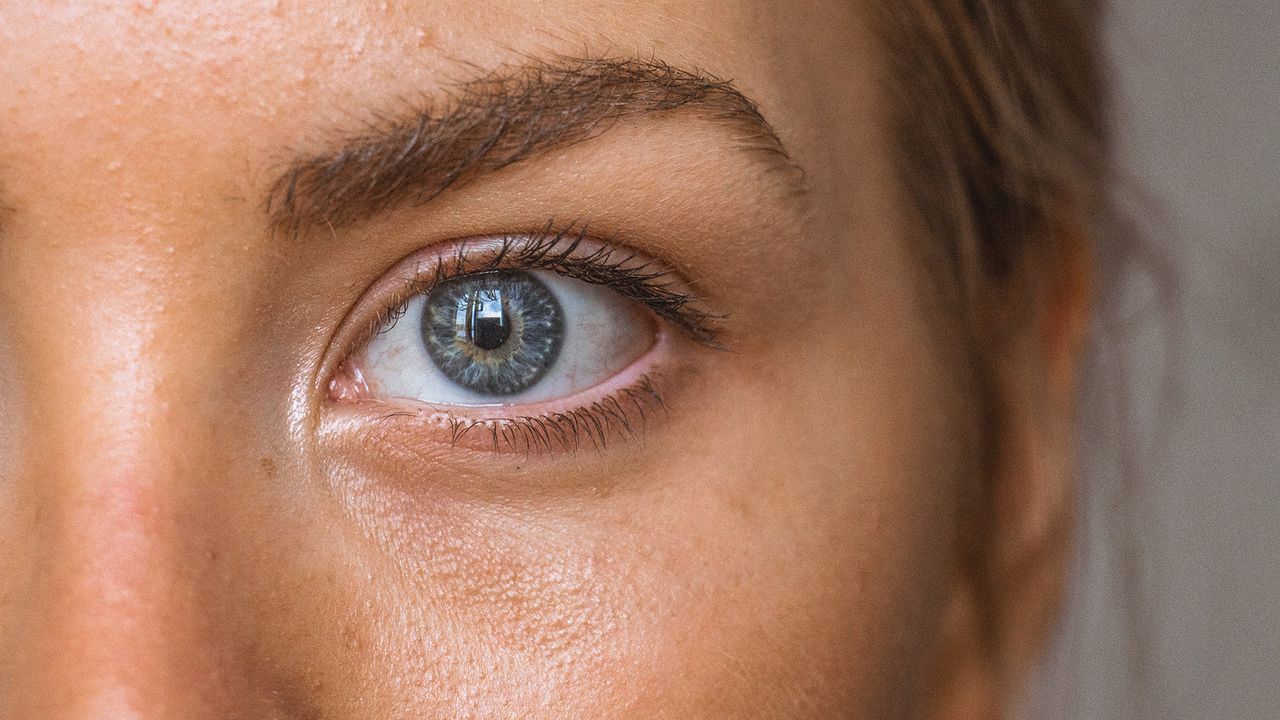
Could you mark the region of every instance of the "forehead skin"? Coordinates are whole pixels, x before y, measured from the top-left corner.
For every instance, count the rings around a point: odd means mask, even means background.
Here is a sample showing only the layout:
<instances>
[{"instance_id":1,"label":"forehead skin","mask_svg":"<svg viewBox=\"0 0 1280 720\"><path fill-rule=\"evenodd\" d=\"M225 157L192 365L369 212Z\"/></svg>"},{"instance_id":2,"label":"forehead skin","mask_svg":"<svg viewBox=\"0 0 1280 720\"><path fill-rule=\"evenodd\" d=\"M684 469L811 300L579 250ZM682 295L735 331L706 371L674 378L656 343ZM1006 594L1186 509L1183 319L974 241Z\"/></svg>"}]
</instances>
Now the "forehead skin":
<instances>
[{"instance_id":1,"label":"forehead skin","mask_svg":"<svg viewBox=\"0 0 1280 720\"><path fill-rule=\"evenodd\" d=\"M853 3L637 2L4 3L0 13L0 359L9 369L1 380L0 541L0 717L651 718L655 717L906 717L929 661L952 538L958 448L948 431L950 400L893 212L870 42ZM686 392L671 394L671 421L639 446L529 464L460 461L391 447L367 451L324 439L315 379L333 325L388 265L428 241L539 226L549 217L589 215L640 238L645 249L679 264L730 317L731 353L706 353ZM554 55L652 58L727 79L758 104L807 176L802 207L764 191L746 163L707 154L721 132L678 117L639 121L442 198L347 231L293 238L269 231L264 199L285 164L386 113L501 65ZM465 478L484 476L506 489L445 492Z\"/></svg>"},{"instance_id":2,"label":"forehead skin","mask_svg":"<svg viewBox=\"0 0 1280 720\"><path fill-rule=\"evenodd\" d=\"M48 7L27 3L4 8L9 92L4 107L5 160L27 176L36 157L43 174L30 176L30 195L64 202L73 193L84 203L84 189L125 197L155 197L154 188L120 184L172 171L156 145L186 151L191 168L209 172L221 182L204 189L231 198L253 197L262 190L253 186L284 148L306 148L324 128L345 127L368 120L365 110L386 108L393 99L429 94L453 80L533 54L561 53L652 57L733 80L749 96L777 110L768 116L790 136L825 129L813 122L848 117L837 111L871 99L866 63L851 40L856 29L847 3L832 3L822 12L780 14L751 3L542 3L374 3L318 9L284 2L199 4L109 3ZM205 201L175 192L153 199L174 208ZM99 186L73 187L65 181L92 169ZM71 138L83 146L80 153L51 152ZM846 139L825 135L823 146ZM785 108L805 109L804 118Z\"/></svg>"}]
</instances>

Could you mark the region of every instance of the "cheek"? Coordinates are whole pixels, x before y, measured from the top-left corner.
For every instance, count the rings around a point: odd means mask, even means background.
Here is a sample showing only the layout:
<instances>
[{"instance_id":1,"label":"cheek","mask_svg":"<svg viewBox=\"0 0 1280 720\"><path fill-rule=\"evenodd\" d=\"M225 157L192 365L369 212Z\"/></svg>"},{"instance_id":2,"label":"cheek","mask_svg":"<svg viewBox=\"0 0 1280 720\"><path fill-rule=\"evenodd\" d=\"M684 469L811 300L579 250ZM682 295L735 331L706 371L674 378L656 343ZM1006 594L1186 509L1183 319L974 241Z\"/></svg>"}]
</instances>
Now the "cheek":
<instances>
[{"instance_id":1,"label":"cheek","mask_svg":"<svg viewBox=\"0 0 1280 720\"><path fill-rule=\"evenodd\" d=\"M794 313L787 332L738 348L701 411L701 430L687 431L698 440L680 455L680 482L671 484L655 526L670 532L662 546L667 586L683 588L662 632L671 664L684 669L689 684L671 693L699 692L703 702L736 710L723 715L792 717L908 717L929 673L958 554L959 503L974 476L974 443L965 427L968 389L955 381L950 359L934 340L914 289L922 286L890 251L854 259L843 276L841 301Z\"/></svg>"},{"instance_id":2,"label":"cheek","mask_svg":"<svg viewBox=\"0 0 1280 720\"><path fill-rule=\"evenodd\" d=\"M599 491L531 496L528 490L552 479L514 465L497 474L520 488L505 498L490 485L481 497L457 491L469 469L421 459L353 453L325 469L336 504L314 515L312 530L329 544L292 559L295 619L275 626L295 629L278 646L299 648L286 686L327 688L312 700L323 712L391 716L413 707L417 717L453 717L480 709L522 708L524 717L748 717L897 717L909 707L931 650L956 534L954 499L964 464L940 370L920 338L887 319L877 342L854 346L844 341L853 328L815 317L823 331L799 343L744 350L723 374L688 389L697 412L673 417L673 425L642 449L582 456L555 466L556 482ZM413 482L388 482L418 464L441 477L413 473Z\"/></svg>"},{"instance_id":3,"label":"cheek","mask_svg":"<svg viewBox=\"0 0 1280 720\"><path fill-rule=\"evenodd\" d=\"M296 539L289 551L259 562L255 573L272 567L271 589L257 594L275 601L259 641L263 653L256 665L274 669L267 687L306 712L323 717L507 717L537 717L608 716L635 692L629 682L646 664L646 625L654 615L640 608L649 601L639 543L631 530L582 501L507 503L487 495L482 500L453 491L436 477L413 474L413 482L386 483L387 475L413 466L400 457L372 459L364 452L353 462L333 462L324 470L333 494L276 526L281 539ZM453 472L431 463L435 474Z\"/></svg>"},{"instance_id":4,"label":"cheek","mask_svg":"<svg viewBox=\"0 0 1280 720\"><path fill-rule=\"evenodd\" d=\"M908 386L898 386L892 402L876 402L856 391L839 400L821 374L809 382L747 384L739 403L726 403L717 428L731 429L712 460L690 460L689 487L668 503L669 525L682 539L665 547L670 582L687 587L662 634L670 640L671 661L685 670L690 690L710 704L732 703L739 717L761 707L777 708L779 717L794 717L781 708L809 707L800 717L895 717L909 705L929 662L949 576L955 530L954 491L960 476L950 435L922 426ZM886 392L884 383L864 386Z\"/></svg>"}]
</instances>

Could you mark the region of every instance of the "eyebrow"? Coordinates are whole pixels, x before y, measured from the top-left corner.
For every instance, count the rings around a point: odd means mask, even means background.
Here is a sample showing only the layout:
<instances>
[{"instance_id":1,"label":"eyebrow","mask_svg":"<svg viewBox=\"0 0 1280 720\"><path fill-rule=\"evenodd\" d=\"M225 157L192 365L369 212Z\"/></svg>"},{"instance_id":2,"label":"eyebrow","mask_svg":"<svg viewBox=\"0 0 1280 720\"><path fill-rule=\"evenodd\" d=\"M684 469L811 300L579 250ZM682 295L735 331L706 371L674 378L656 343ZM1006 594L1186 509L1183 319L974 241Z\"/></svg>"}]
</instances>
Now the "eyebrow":
<instances>
[{"instance_id":1,"label":"eyebrow","mask_svg":"<svg viewBox=\"0 0 1280 720\"><path fill-rule=\"evenodd\" d=\"M342 140L329 152L303 155L294 160L271 186L266 205L273 227L297 232L314 226L334 228L362 221L399 206L425 204L448 189L538 155L599 136L622 120L683 109L696 110L699 116L732 129L740 149L760 155L770 168L787 170L797 193L803 193L803 175L756 104L726 80L652 60L593 58L556 58L503 68L456 85L442 98L400 115L383 116L360 133Z\"/></svg>"}]
</instances>

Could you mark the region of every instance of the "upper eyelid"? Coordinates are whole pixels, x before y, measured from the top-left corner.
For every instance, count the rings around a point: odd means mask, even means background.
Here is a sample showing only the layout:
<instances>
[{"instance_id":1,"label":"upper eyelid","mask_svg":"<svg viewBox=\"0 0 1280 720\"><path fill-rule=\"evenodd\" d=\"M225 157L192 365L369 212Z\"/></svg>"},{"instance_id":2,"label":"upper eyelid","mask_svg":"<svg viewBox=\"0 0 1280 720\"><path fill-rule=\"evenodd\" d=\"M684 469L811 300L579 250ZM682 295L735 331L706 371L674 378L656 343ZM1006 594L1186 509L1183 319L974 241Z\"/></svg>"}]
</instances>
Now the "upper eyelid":
<instances>
[{"instance_id":1,"label":"upper eyelid","mask_svg":"<svg viewBox=\"0 0 1280 720\"><path fill-rule=\"evenodd\" d=\"M461 238L432 253L432 247L421 248L395 264L358 299L342 323L345 328L356 314L366 315L354 329L339 329L328 355L336 360L325 373L326 378L401 314L408 299L426 293L435 285L453 277L503 268L545 269L586 282L608 286L626 298L643 304L699 344L721 350L720 337L726 316L712 311L678 271L621 243L593 236L585 224L570 224L557 229L553 221L537 231ZM379 303L377 310L369 310L370 301ZM415 257L425 253L429 256L414 262ZM381 294L375 291L381 285L385 286Z\"/></svg>"},{"instance_id":2,"label":"upper eyelid","mask_svg":"<svg viewBox=\"0 0 1280 720\"><path fill-rule=\"evenodd\" d=\"M525 243L506 245L512 237L506 235L498 262L513 254L523 266L553 271L590 283L610 286L625 297L643 303L664 318L678 325L697 341L708 346L718 346L718 337L724 317L702 307L703 299L690 288L676 284L674 270L656 265L656 261L641 257L638 253L606 241L599 242L587 255L578 255L577 251L590 236L585 225L579 231L563 230L554 234L544 233L534 237L521 236Z\"/></svg>"},{"instance_id":3,"label":"upper eyelid","mask_svg":"<svg viewBox=\"0 0 1280 720\"><path fill-rule=\"evenodd\" d=\"M508 234L460 241L449 258L439 257L426 269L420 267L397 302L401 303L414 295L425 294L438 284L450 278L505 268L543 269L593 284L609 286L624 297L644 304L660 316L674 323L698 343L719 348L718 339L725 316L706 309L702 298L677 278L675 271L612 242L592 238L585 225L553 231L549 229L530 233ZM480 253L474 252L477 245L481 246Z\"/></svg>"}]
</instances>

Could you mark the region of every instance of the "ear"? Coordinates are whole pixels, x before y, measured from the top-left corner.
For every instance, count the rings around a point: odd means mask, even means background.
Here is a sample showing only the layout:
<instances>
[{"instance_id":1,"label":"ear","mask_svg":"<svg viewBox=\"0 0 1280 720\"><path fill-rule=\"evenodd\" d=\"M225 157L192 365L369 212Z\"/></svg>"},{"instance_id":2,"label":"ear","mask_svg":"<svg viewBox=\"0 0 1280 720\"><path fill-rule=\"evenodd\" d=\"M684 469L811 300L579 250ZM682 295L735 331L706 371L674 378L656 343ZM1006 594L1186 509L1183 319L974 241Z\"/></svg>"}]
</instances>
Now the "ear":
<instances>
[{"instance_id":1,"label":"ear","mask_svg":"<svg viewBox=\"0 0 1280 720\"><path fill-rule=\"evenodd\" d=\"M1058 233L1049 250L1033 250L1016 276L996 289L984 332L993 415L988 485L971 521L978 527L956 579L944 624L937 691L926 718L1000 718L1017 695L1056 624L1073 549L1075 494L1075 399L1091 315L1093 258L1086 235L1074 229Z\"/></svg>"}]
</instances>

